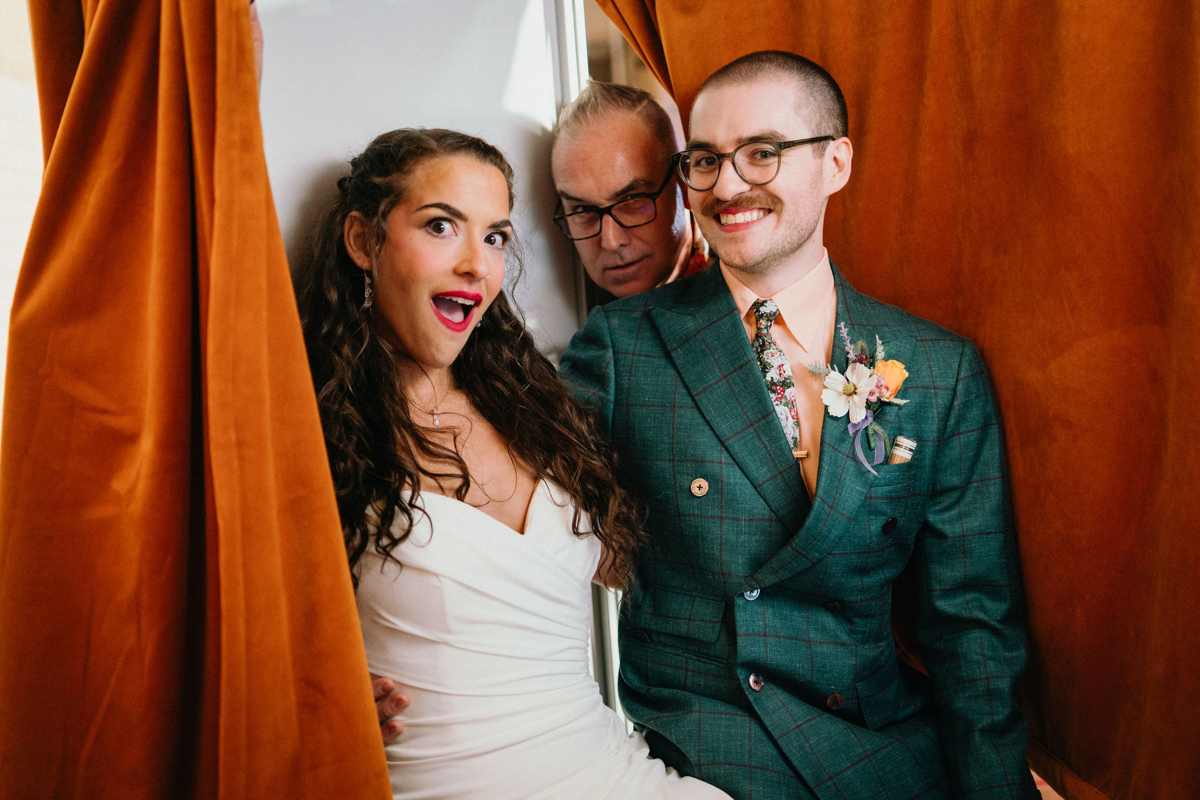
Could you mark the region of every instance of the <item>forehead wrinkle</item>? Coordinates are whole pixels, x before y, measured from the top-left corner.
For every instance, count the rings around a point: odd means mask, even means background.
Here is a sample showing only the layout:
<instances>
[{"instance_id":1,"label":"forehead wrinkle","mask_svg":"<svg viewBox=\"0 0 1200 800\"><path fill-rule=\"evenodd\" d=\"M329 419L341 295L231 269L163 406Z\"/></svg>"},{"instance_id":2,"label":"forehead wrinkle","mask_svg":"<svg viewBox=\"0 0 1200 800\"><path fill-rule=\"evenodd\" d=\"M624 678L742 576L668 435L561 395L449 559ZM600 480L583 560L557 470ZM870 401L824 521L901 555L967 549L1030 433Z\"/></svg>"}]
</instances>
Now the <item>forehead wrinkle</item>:
<instances>
[{"instance_id":1,"label":"forehead wrinkle","mask_svg":"<svg viewBox=\"0 0 1200 800\"><path fill-rule=\"evenodd\" d=\"M585 203L586 201L580 198L574 196L566 192L560 190L559 194L561 199L567 201L578 203Z\"/></svg>"},{"instance_id":2,"label":"forehead wrinkle","mask_svg":"<svg viewBox=\"0 0 1200 800\"><path fill-rule=\"evenodd\" d=\"M612 200L635 191L653 186L652 180L642 178L636 178L603 199L606 200ZM589 200L576 197L566 192L559 191L559 194L562 200L583 205L590 205L594 202Z\"/></svg>"},{"instance_id":3,"label":"forehead wrinkle","mask_svg":"<svg viewBox=\"0 0 1200 800\"><path fill-rule=\"evenodd\" d=\"M653 135L653 130L639 114L624 109L602 111L579 121L557 137L553 143L551 163L552 177L561 200L581 204L617 202L622 194L657 188L663 174L669 171L674 144L666 145ZM596 176L607 178L633 176L625 185L602 196L583 198L563 189L564 181L577 191L603 191L605 181L597 180Z\"/></svg>"},{"instance_id":4,"label":"forehead wrinkle","mask_svg":"<svg viewBox=\"0 0 1200 800\"><path fill-rule=\"evenodd\" d=\"M649 179L645 178L636 178L610 195L610 199L632 192L638 189L642 189L652 186L653 182Z\"/></svg>"}]
</instances>

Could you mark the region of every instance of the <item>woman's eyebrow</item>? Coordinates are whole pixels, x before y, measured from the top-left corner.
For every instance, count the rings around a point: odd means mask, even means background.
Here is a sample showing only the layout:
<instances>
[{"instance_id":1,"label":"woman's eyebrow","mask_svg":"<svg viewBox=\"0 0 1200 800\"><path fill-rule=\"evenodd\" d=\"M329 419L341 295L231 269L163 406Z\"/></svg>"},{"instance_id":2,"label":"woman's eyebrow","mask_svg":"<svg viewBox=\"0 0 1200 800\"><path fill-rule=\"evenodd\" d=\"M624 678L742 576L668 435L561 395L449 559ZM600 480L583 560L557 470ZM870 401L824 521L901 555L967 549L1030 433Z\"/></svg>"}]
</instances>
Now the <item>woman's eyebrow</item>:
<instances>
[{"instance_id":1,"label":"woman's eyebrow","mask_svg":"<svg viewBox=\"0 0 1200 800\"><path fill-rule=\"evenodd\" d=\"M508 219L504 219L499 221L495 222L488 226L490 228L513 228L511 221Z\"/></svg>"},{"instance_id":2,"label":"woman's eyebrow","mask_svg":"<svg viewBox=\"0 0 1200 800\"><path fill-rule=\"evenodd\" d=\"M467 221L466 215L454 206L440 202L434 202L423 205L415 210L419 211L431 208L440 209L450 216L461 221Z\"/></svg>"}]
</instances>

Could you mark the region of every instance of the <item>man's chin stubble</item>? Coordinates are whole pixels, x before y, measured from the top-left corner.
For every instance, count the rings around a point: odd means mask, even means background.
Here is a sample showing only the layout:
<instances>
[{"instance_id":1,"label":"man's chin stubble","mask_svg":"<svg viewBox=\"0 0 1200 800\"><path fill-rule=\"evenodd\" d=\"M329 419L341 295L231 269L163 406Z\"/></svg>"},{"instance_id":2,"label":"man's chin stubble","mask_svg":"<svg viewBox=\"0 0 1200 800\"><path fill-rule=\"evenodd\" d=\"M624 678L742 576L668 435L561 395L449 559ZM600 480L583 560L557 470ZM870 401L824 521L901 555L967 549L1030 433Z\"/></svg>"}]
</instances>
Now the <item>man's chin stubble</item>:
<instances>
[{"instance_id":1,"label":"man's chin stubble","mask_svg":"<svg viewBox=\"0 0 1200 800\"><path fill-rule=\"evenodd\" d=\"M750 263L727 260L721 256L720 251L713 247L714 252L723 264L730 268L749 275L759 276L768 275L785 262L803 247L814 235L816 228L815 223L806 231L802 232L802 235L790 237L776 247L771 249L760 258Z\"/></svg>"}]
</instances>

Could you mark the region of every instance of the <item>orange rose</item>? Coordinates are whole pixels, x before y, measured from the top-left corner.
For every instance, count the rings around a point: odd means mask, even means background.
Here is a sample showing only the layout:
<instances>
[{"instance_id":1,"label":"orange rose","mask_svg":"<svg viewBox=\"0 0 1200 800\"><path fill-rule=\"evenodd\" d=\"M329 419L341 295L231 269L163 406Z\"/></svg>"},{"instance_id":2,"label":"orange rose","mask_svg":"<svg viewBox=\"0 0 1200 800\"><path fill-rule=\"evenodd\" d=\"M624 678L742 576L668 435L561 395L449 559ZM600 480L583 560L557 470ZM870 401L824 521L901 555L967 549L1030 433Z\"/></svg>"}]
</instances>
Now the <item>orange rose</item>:
<instances>
[{"instance_id":1,"label":"orange rose","mask_svg":"<svg viewBox=\"0 0 1200 800\"><path fill-rule=\"evenodd\" d=\"M881 395L882 399L889 401L893 399L909 374L901 362L894 360L882 360L875 365L875 372L881 376L887 389L887 393Z\"/></svg>"}]
</instances>

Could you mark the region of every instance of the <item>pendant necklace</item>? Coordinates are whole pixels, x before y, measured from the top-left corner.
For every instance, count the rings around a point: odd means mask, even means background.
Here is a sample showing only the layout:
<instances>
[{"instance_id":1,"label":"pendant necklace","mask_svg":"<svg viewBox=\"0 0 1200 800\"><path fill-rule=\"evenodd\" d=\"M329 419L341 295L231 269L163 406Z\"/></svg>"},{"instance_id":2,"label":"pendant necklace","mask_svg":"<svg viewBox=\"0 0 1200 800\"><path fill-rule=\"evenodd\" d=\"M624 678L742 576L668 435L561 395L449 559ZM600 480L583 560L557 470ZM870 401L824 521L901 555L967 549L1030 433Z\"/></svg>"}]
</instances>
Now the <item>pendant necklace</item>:
<instances>
[{"instance_id":1,"label":"pendant necklace","mask_svg":"<svg viewBox=\"0 0 1200 800\"><path fill-rule=\"evenodd\" d=\"M442 399L439 402L436 397L436 388L434 388L434 394L435 404L431 412L433 425L439 428L441 423L440 418L441 411L440 406L441 402L445 402L452 388L448 387L446 392Z\"/></svg>"}]
</instances>

